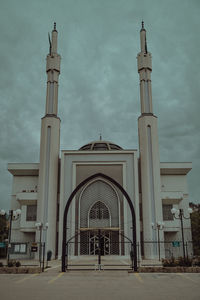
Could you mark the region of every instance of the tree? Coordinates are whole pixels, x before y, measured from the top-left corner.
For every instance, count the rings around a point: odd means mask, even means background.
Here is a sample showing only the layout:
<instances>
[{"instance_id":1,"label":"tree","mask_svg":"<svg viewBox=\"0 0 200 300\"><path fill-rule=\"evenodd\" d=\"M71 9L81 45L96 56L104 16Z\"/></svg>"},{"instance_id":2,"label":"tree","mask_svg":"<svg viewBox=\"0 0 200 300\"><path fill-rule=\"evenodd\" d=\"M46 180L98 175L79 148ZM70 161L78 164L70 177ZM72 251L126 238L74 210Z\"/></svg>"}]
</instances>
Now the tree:
<instances>
[{"instance_id":1,"label":"tree","mask_svg":"<svg viewBox=\"0 0 200 300\"><path fill-rule=\"evenodd\" d=\"M5 241L8 237L8 222L7 217L6 215L2 216L0 214L0 243L6 242ZM2 248L1 246L0 249L0 257L5 257L6 255L6 247Z\"/></svg>"},{"instance_id":2,"label":"tree","mask_svg":"<svg viewBox=\"0 0 200 300\"><path fill-rule=\"evenodd\" d=\"M193 209L193 213L191 215L191 227L192 233L193 247L194 255L196 255L200 256L200 204L198 204L190 203L190 207Z\"/></svg>"}]
</instances>

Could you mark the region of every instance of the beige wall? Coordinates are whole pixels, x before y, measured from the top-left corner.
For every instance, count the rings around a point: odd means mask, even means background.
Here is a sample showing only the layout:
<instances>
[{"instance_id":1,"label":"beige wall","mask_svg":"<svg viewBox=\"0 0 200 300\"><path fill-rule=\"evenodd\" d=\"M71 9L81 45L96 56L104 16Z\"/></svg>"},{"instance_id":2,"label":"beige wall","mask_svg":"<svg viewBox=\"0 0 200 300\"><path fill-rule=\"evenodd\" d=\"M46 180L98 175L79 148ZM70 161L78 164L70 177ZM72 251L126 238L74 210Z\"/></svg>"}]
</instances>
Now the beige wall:
<instances>
[{"instance_id":1,"label":"beige wall","mask_svg":"<svg viewBox=\"0 0 200 300\"><path fill-rule=\"evenodd\" d=\"M119 183L122 185L123 183L123 171L122 166L121 164L117 165L107 164L106 165L100 164L102 165L96 164L92 164L94 165L89 164L85 164L83 165L77 165L76 168L76 173L77 175L76 180L77 185L85 179L94 174L98 173L102 173L114 179Z\"/></svg>"}]
</instances>

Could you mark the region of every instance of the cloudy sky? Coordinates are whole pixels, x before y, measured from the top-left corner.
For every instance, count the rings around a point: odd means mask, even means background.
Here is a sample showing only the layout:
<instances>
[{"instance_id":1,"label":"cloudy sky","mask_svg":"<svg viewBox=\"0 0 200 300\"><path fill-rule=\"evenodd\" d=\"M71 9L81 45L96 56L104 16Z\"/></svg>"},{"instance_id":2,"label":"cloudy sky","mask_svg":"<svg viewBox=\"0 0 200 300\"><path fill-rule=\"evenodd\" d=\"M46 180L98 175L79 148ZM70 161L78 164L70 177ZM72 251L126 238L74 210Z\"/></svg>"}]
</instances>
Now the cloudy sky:
<instances>
[{"instance_id":1,"label":"cloudy sky","mask_svg":"<svg viewBox=\"0 0 200 300\"><path fill-rule=\"evenodd\" d=\"M12 177L7 170L7 162L39 162L40 123L45 110L46 85L45 60L48 51L48 31L52 30L54 21L56 21L59 35L59 52L62 56L59 86L59 115L61 119L61 149L77 149L91 140L97 140L101 131L103 138L112 141L127 149L138 149L137 119L140 114L139 85L136 57L140 49L139 34L143 18L147 32L148 50L152 53L153 61L152 81L154 114L158 116L160 151L161 161L193 161L193 169L188 176L189 182L190 201L200 202L200 72L200 40L199 35L200 17L200 0L78 0L24 0L1 0L0 21L0 101L1 105L0 136L0 208L9 209Z\"/></svg>"}]
</instances>

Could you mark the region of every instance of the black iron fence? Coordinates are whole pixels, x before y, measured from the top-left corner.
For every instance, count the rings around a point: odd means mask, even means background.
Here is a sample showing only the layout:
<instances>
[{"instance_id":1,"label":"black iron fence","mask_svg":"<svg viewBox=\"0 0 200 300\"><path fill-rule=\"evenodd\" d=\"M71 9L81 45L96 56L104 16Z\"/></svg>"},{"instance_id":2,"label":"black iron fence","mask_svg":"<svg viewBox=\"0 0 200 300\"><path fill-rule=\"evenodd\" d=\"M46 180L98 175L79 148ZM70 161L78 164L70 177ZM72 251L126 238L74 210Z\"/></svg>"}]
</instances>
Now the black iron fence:
<instances>
[{"instance_id":1,"label":"black iron fence","mask_svg":"<svg viewBox=\"0 0 200 300\"><path fill-rule=\"evenodd\" d=\"M134 259L138 255L135 252L134 254L135 248L131 240L122 234L117 231L94 230L92 231L84 231L77 234L68 240L66 247L65 266L66 270L74 269L116 269L114 270L120 269L121 270L134 269ZM119 257L125 257L125 259L119 259Z\"/></svg>"},{"instance_id":2,"label":"black iron fence","mask_svg":"<svg viewBox=\"0 0 200 300\"><path fill-rule=\"evenodd\" d=\"M96 268L113 269L125 269L123 270L133 269L134 248L132 242L124 237L123 236L118 239L116 235L112 233L109 235L106 233L99 238L94 235L80 235L80 238L75 237L67 243L66 248L67 252L66 263L68 269L92 269ZM150 265L156 265L161 264L162 259L178 258L183 256L185 251L186 258L193 258L196 254L196 249L200 248L200 242L185 241L184 245L182 241L174 240L172 241L160 241L159 243L156 241L145 241L137 244L137 262L138 266L147 264ZM16 242L11 244L9 251L11 259L23 261L23 264L37 265L44 269L47 258L45 254L45 245L42 243L19 243Z\"/></svg>"},{"instance_id":3,"label":"black iron fence","mask_svg":"<svg viewBox=\"0 0 200 300\"><path fill-rule=\"evenodd\" d=\"M66 246L67 247L66 264L67 269L86 268L92 268L98 265L102 265L104 269L125 269L133 269L134 248L131 242L126 239L122 241L118 240L111 240L105 241L89 239L71 239ZM176 258L183 257L185 252L185 258L193 258L195 254L193 250L193 241L186 241L183 245L183 241L172 240L174 241L159 241L161 242L153 241L145 241L141 243L137 243L137 263L138 267L145 264L154 266L162 264L162 259L168 258Z\"/></svg>"},{"instance_id":4,"label":"black iron fence","mask_svg":"<svg viewBox=\"0 0 200 300\"><path fill-rule=\"evenodd\" d=\"M2 256L1 259L1 263L3 263L3 265L7 265L10 267L17 265L19 261L21 267L22 266L39 266L42 271L44 271L44 269L48 267L48 263L51 259L52 255L52 251L50 250L46 251L46 246L45 242L28 242L24 243L18 242L12 242L11 244L5 243L6 255Z\"/></svg>"},{"instance_id":5,"label":"black iron fence","mask_svg":"<svg viewBox=\"0 0 200 300\"><path fill-rule=\"evenodd\" d=\"M185 256L191 258L195 255L194 250L193 242L191 241L186 241L183 245L183 241L174 240L172 241L159 241L161 242L153 241L147 241L141 242L141 245L137 245L140 251L140 257L143 259L147 259L152 257L154 259L160 261L165 258L170 258L175 257L173 258L183 257L184 255L184 248L185 250ZM200 245L200 240L199 243Z\"/></svg>"},{"instance_id":6,"label":"black iron fence","mask_svg":"<svg viewBox=\"0 0 200 300\"><path fill-rule=\"evenodd\" d=\"M7 263L9 262L7 261L20 261L22 265L28 265L26 266L36 265L40 266L39 265L42 260L43 248L44 248L43 243L29 242L19 242L15 241L17 242L13 242L9 245L10 244L6 243L6 254L2 258L6 259Z\"/></svg>"}]
</instances>

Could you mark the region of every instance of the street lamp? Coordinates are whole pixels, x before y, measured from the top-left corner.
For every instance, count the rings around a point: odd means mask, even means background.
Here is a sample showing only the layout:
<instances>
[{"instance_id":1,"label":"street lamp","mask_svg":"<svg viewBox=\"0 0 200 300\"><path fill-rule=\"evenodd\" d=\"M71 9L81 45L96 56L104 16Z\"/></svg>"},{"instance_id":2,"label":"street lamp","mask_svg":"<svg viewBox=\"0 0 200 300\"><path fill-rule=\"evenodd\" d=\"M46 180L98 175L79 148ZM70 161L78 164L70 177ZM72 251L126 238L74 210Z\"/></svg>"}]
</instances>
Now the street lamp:
<instances>
[{"instance_id":1,"label":"street lamp","mask_svg":"<svg viewBox=\"0 0 200 300\"><path fill-rule=\"evenodd\" d=\"M160 229L161 231L164 227L164 222L159 222L161 221L157 222L156 224L152 223L152 227L153 229L157 229L158 237L158 246L159 260L160 262Z\"/></svg>"},{"instance_id":2,"label":"street lamp","mask_svg":"<svg viewBox=\"0 0 200 300\"><path fill-rule=\"evenodd\" d=\"M190 219L190 214L194 211L190 208L188 208L189 217L185 217L184 214L183 209L180 209L172 208L171 211L172 214L174 219L180 219L181 223L181 227L182 239L183 255L185 261L186 256L185 253L184 238L183 223L183 218L186 219Z\"/></svg>"},{"instance_id":3,"label":"street lamp","mask_svg":"<svg viewBox=\"0 0 200 300\"><path fill-rule=\"evenodd\" d=\"M9 215L9 223L8 240L7 257L7 265L9 262L10 257L11 241L11 233L12 225L12 221L16 220L20 217L21 213L21 210L19 209L15 210L9 210L8 217ZM0 211L0 215L2 215L2 216L6 215L6 211L2 209Z\"/></svg>"},{"instance_id":4,"label":"street lamp","mask_svg":"<svg viewBox=\"0 0 200 300\"><path fill-rule=\"evenodd\" d=\"M39 257L40 267L41 269L42 259L41 261L42 248L41 250L42 244L42 232L43 230L47 230L48 228L48 223L43 224L42 222L37 222L39 223L35 223L35 227L40 231L40 236L39 240L40 240ZM45 242L43 245L43 264L42 271L44 271L44 266L45 250Z\"/></svg>"}]
</instances>

